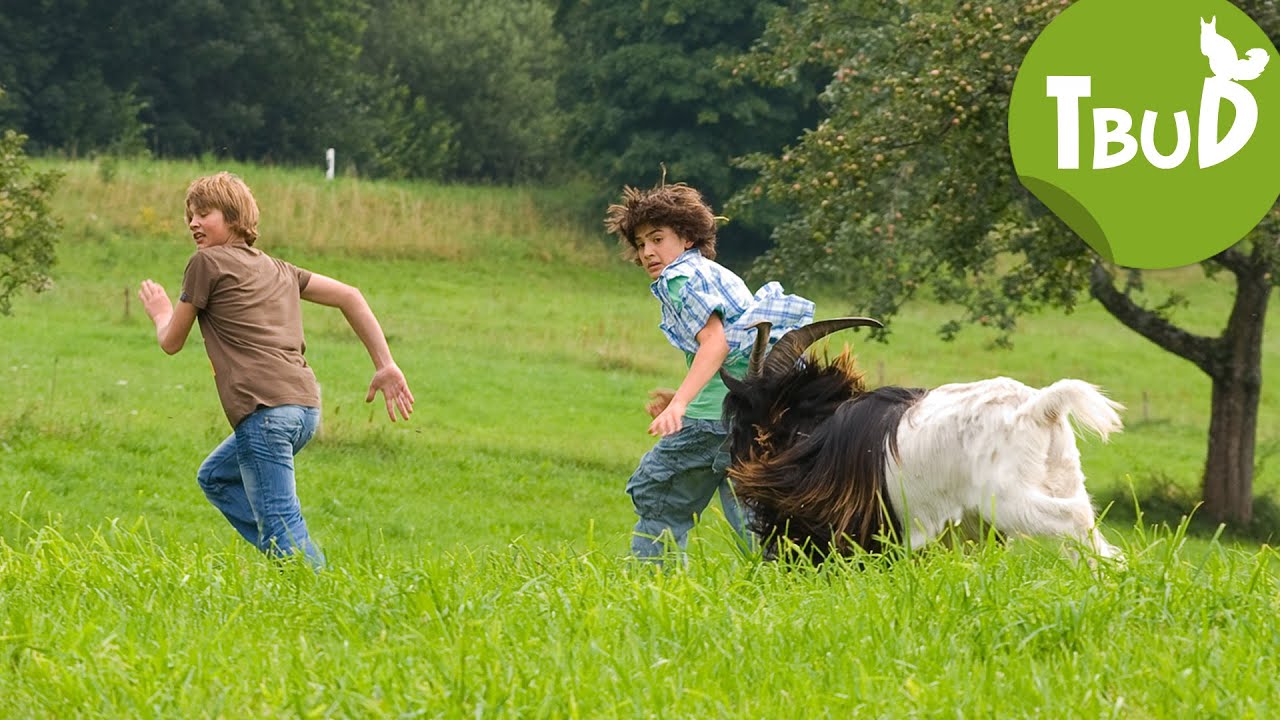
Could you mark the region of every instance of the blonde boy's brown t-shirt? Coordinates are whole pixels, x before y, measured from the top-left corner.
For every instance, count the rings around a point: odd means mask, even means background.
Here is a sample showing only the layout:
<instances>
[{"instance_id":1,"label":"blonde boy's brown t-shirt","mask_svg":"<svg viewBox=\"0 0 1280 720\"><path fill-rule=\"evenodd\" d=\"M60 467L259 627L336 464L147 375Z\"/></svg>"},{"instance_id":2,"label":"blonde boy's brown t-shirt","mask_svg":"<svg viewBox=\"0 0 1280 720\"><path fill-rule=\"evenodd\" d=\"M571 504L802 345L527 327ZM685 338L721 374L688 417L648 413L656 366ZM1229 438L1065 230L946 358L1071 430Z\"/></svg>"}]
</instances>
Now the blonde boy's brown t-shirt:
<instances>
[{"instance_id":1,"label":"blonde boy's brown t-shirt","mask_svg":"<svg viewBox=\"0 0 1280 720\"><path fill-rule=\"evenodd\" d=\"M260 406L272 407L291 404L320 407L319 388L312 369L306 364L300 302L300 294L310 280L311 273L240 242L200 250L189 259L184 275L180 300L194 305L222 405L232 428Z\"/></svg>"}]
</instances>

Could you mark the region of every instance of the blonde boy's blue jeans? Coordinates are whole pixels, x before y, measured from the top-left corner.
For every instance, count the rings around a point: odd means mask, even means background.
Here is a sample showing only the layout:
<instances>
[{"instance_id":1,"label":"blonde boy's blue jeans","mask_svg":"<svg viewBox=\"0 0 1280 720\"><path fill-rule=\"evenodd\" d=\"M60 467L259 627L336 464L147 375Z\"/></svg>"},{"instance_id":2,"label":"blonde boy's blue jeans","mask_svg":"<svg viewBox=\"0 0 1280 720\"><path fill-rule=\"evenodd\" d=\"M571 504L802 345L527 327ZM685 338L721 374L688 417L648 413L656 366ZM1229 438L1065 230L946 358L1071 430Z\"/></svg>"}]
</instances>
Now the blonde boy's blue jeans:
<instances>
[{"instance_id":1,"label":"blonde boy's blue jeans","mask_svg":"<svg viewBox=\"0 0 1280 720\"><path fill-rule=\"evenodd\" d=\"M728 522L740 537L743 533L742 515L726 473L730 460L726 444L727 434L722 421L684 418L681 431L661 438L642 458L626 487L639 517L632 534L631 551L637 558L650 559L660 557L669 541L684 549L688 533L714 496L718 493Z\"/></svg>"},{"instance_id":2,"label":"blonde boy's blue jeans","mask_svg":"<svg viewBox=\"0 0 1280 720\"><path fill-rule=\"evenodd\" d=\"M197 479L207 498L243 537L264 553L278 556L302 553L313 567L323 567L325 560L321 551L312 541L302 515L296 488L293 458L313 436L318 426L321 411L317 408L293 405L262 407L240 421L233 433L208 456L199 469Z\"/></svg>"}]
</instances>

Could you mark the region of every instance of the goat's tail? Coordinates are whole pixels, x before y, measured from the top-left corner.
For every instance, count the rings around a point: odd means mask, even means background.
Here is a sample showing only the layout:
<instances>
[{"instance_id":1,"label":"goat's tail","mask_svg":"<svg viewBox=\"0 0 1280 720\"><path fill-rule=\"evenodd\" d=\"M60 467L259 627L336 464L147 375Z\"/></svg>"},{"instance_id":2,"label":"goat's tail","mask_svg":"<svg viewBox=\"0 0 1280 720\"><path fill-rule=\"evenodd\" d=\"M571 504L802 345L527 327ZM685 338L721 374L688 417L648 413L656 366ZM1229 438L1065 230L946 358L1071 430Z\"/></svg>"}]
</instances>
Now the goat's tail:
<instances>
[{"instance_id":1,"label":"goat's tail","mask_svg":"<svg viewBox=\"0 0 1280 720\"><path fill-rule=\"evenodd\" d=\"M1048 426L1057 423L1062 416L1072 416L1079 427L1097 434L1105 441L1110 433L1120 431L1123 426L1118 411L1123 410L1124 406L1106 397L1098 387L1084 381L1075 379L1064 379L1037 391L1035 395L1020 406L1017 411L1018 417L1027 419L1038 424Z\"/></svg>"}]
</instances>

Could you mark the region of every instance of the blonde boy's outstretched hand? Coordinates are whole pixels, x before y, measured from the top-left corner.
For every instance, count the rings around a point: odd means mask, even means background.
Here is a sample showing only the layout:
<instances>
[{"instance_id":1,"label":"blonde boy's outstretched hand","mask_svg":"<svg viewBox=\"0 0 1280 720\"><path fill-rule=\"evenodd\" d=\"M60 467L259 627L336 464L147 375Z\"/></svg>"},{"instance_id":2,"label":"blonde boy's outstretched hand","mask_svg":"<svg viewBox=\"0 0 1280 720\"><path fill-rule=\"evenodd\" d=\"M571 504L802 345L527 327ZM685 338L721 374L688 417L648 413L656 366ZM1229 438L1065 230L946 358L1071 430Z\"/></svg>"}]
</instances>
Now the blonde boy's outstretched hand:
<instances>
[{"instance_id":1,"label":"blonde boy's outstretched hand","mask_svg":"<svg viewBox=\"0 0 1280 720\"><path fill-rule=\"evenodd\" d=\"M153 322L159 319L167 322L168 317L172 314L173 308L164 288L159 284L147 279L142 282L138 294L146 312Z\"/></svg>"},{"instance_id":2,"label":"blonde boy's outstretched hand","mask_svg":"<svg viewBox=\"0 0 1280 720\"><path fill-rule=\"evenodd\" d=\"M407 381L399 367L392 363L376 371L371 381L365 402L372 402L378 391L382 392L384 397L388 414L392 422L396 421L397 408L402 418L408 420L413 410L414 398L408 386Z\"/></svg>"}]
</instances>

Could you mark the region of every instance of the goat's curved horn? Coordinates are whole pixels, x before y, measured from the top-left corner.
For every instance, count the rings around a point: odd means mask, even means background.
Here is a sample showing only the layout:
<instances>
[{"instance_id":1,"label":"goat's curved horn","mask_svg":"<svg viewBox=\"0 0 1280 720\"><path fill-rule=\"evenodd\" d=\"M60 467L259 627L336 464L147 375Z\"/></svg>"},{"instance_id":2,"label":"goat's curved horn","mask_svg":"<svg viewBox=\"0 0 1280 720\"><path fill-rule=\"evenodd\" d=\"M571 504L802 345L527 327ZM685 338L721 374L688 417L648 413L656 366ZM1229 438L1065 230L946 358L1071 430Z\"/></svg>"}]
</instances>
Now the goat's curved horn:
<instances>
[{"instance_id":1,"label":"goat's curved horn","mask_svg":"<svg viewBox=\"0 0 1280 720\"><path fill-rule=\"evenodd\" d=\"M825 320L809 324L788 332L775 344L765 360L761 373L767 377L782 373L792 368L807 348L820 339L839 330L856 327L884 327L880 321L864 317L848 317Z\"/></svg>"},{"instance_id":2,"label":"goat's curved horn","mask_svg":"<svg viewBox=\"0 0 1280 720\"><path fill-rule=\"evenodd\" d=\"M768 321L762 321L751 326L758 331L750 355L746 378L753 379L759 376L761 371L768 348L770 335L772 327L772 323Z\"/></svg>"}]
</instances>

